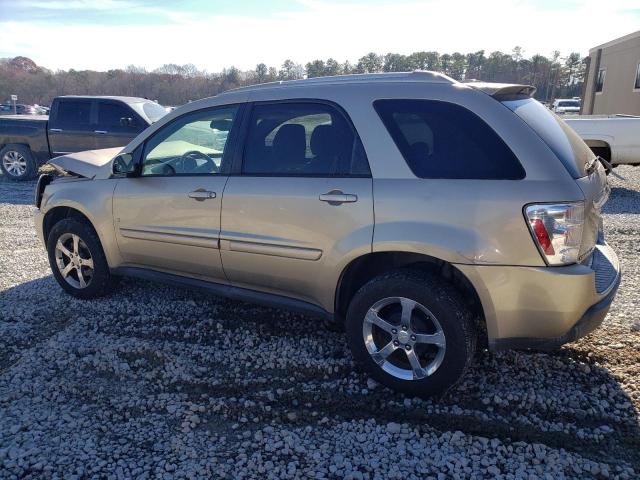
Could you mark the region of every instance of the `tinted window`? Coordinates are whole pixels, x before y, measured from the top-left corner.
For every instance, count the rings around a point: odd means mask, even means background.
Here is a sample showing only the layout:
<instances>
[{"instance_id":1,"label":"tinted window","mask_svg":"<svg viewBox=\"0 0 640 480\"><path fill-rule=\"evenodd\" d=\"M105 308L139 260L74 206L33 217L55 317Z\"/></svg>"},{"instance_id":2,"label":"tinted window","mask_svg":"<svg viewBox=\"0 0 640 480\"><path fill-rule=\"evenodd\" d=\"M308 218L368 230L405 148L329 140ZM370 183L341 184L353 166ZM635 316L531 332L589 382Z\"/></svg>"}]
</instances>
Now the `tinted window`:
<instances>
[{"instance_id":1,"label":"tinted window","mask_svg":"<svg viewBox=\"0 0 640 480\"><path fill-rule=\"evenodd\" d=\"M225 156L229 136L237 111L237 107L225 107L187 114L167 125L147 141L144 149L142 175L197 175L218 174L224 171L226 163Z\"/></svg>"},{"instance_id":2,"label":"tinted window","mask_svg":"<svg viewBox=\"0 0 640 480\"><path fill-rule=\"evenodd\" d=\"M115 103L100 103L98 105L98 126L109 130L122 131L130 131L139 129L139 122L134 114L130 109L123 105Z\"/></svg>"},{"instance_id":3,"label":"tinted window","mask_svg":"<svg viewBox=\"0 0 640 480\"><path fill-rule=\"evenodd\" d=\"M578 134L559 117L534 99L525 99L523 100L507 101L502 103L513 111L532 128L557 156L571 175L575 178L586 176L585 164L593 158L593 153Z\"/></svg>"},{"instance_id":4,"label":"tinted window","mask_svg":"<svg viewBox=\"0 0 640 480\"><path fill-rule=\"evenodd\" d=\"M640 62L637 66L635 77L634 85L634 89L640 89Z\"/></svg>"},{"instance_id":5,"label":"tinted window","mask_svg":"<svg viewBox=\"0 0 640 480\"><path fill-rule=\"evenodd\" d=\"M279 103L256 105L253 109L244 155L243 172L249 174L286 175L303 176L369 175L368 163L360 142L352 127L341 113L331 106L317 103Z\"/></svg>"},{"instance_id":6,"label":"tinted window","mask_svg":"<svg viewBox=\"0 0 640 480\"><path fill-rule=\"evenodd\" d=\"M460 106L446 102L422 100L379 100L374 103L375 108L413 173L420 178L474 179L524 179L525 172L516 157L497 134L482 120L472 112Z\"/></svg>"},{"instance_id":7,"label":"tinted window","mask_svg":"<svg viewBox=\"0 0 640 480\"><path fill-rule=\"evenodd\" d=\"M56 122L58 125L72 127L88 127L90 122L91 105L90 101L63 100L59 102L57 110Z\"/></svg>"},{"instance_id":8,"label":"tinted window","mask_svg":"<svg viewBox=\"0 0 640 480\"><path fill-rule=\"evenodd\" d=\"M596 92L601 92L603 91L603 87L605 80L606 74L606 70L602 69L598 71L598 74L596 84Z\"/></svg>"}]
</instances>

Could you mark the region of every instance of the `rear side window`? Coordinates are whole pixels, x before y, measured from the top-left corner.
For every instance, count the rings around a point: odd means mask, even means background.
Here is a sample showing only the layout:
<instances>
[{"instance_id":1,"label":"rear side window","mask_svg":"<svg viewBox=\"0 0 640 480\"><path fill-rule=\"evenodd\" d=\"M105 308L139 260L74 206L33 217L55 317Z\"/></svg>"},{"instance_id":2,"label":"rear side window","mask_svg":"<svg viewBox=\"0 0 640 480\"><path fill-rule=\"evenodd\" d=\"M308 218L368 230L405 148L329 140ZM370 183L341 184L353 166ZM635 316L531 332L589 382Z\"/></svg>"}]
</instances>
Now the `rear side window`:
<instances>
[{"instance_id":1,"label":"rear side window","mask_svg":"<svg viewBox=\"0 0 640 480\"><path fill-rule=\"evenodd\" d=\"M379 100L373 103L376 110L408 165L416 176L422 178L455 179L522 179L525 175L524 169L513 153L499 136L479 117L464 107L447 102L424 100Z\"/></svg>"},{"instance_id":2,"label":"rear side window","mask_svg":"<svg viewBox=\"0 0 640 480\"><path fill-rule=\"evenodd\" d=\"M343 175L366 176L370 174L365 154L359 139L345 117L335 108L327 104L299 102L286 103L260 104L254 106L246 142L242 171L246 174L288 176L338 176Z\"/></svg>"},{"instance_id":3,"label":"rear side window","mask_svg":"<svg viewBox=\"0 0 640 480\"><path fill-rule=\"evenodd\" d=\"M56 124L61 126L81 128L90 126L91 102L89 101L63 100L58 104L56 118Z\"/></svg>"},{"instance_id":4,"label":"rear side window","mask_svg":"<svg viewBox=\"0 0 640 480\"><path fill-rule=\"evenodd\" d=\"M139 129L139 122L131 110L120 104L114 103L104 103L100 102L98 105L98 125L113 131L134 131Z\"/></svg>"}]
</instances>

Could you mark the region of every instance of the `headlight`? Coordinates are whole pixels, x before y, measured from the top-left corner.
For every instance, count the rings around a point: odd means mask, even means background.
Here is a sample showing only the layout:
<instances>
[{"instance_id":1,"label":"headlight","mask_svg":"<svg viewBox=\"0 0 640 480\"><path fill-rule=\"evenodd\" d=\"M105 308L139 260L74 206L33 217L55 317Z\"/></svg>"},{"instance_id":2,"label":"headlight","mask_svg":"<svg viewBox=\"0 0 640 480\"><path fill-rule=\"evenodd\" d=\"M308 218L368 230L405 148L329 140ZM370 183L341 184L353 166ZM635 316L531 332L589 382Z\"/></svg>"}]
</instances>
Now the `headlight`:
<instances>
[{"instance_id":1,"label":"headlight","mask_svg":"<svg viewBox=\"0 0 640 480\"><path fill-rule=\"evenodd\" d=\"M584 202L572 202L570 203L546 204L533 204L525 206L525 214L528 226L537 245L547 264L552 265L564 265L577 263L581 244L584 221Z\"/></svg>"}]
</instances>

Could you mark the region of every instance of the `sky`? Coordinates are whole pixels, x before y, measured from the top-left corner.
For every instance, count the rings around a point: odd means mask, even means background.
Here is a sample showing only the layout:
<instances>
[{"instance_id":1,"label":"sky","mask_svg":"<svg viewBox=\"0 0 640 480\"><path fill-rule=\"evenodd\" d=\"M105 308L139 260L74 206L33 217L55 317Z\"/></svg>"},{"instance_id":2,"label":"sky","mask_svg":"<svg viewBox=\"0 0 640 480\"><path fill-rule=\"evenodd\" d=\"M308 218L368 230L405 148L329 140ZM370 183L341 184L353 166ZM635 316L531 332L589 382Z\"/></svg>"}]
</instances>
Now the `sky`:
<instances>
[{"instance_id":1,"label":"sky","mask_svg":"<svg viewBox=\"0 0 640 480\"><path fill-rule=\"evenodd\" d=\"M522 47L525 55L579 52L587 56L589 48L640 29L640 0L634 0L422 0L150 0L0 0L0 57L25 56L50 69L91 69L101 71L133 65L151 70L167 63L184 64L191 63L212 73L233 66L245 71L262 62L278 68L286 58L303 64L311 60L333 58L354 63L368 52L409 54L415 51L472 52L480 50L509 52L517 45Z\"/></svg>"}]
</instances>

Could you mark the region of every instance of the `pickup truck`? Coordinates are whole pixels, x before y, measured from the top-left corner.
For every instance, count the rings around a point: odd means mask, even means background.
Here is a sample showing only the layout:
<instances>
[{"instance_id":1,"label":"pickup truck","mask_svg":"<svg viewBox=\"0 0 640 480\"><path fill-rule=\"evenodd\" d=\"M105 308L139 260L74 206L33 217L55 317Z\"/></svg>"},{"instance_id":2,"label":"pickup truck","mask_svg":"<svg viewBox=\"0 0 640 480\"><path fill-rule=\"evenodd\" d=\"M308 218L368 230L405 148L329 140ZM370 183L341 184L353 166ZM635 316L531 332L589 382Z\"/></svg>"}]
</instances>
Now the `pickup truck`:
<instances>
[{"instance_id":1,"label":"pickup truck","mask_svg":"<svg viewBox=\"0 0 640 480\"><path fill-rule=\"evenodd\" d=\"M142 131L167 113L165 108L155 102L142 98L110 96L61 96L53 100L49 116L0 116L0 168L5 176L12 180L26 180L36 177L39 166L54 157L81 151L125 146Z\"/></svg>"},{"instance_id":2,"label":"pickup truck","mask_svg":"<svg viewBox=\"0 0 640 480\"><path fill-rule=\"evenodd\" d=\"M582 115L578 116L563 116L564 121L577 132L594 153L613 165L628 164L640 165L640 117L621 115Z\"/></svg>"}]
</instances>

